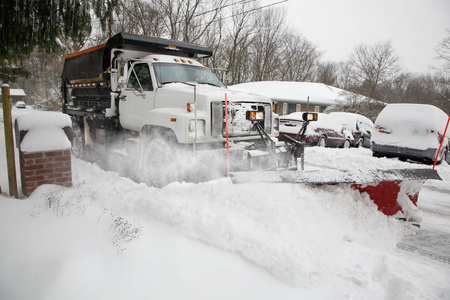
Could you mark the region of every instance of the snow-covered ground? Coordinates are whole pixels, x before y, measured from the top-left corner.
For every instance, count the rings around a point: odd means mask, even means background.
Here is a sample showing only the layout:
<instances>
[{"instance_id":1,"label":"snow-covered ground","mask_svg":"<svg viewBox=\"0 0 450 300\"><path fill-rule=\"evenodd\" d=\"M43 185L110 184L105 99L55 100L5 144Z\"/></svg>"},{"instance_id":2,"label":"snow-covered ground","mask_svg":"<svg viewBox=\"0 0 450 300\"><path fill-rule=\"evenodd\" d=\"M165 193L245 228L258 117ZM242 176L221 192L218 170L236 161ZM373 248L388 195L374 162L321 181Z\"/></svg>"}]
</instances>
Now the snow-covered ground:
<instances>
[{"instance_id":1,"label":"snow-covered ground","mask_svg":"<svg viewBox=\"0 0 450 300\"><path fill-rule=\"evenodd\" d=\"M121 177L117 173L106 171L94 164L72 158L74 187L42 186L27 199L17 200L6 196L8 189L2 120L0 124L0 184L4 193L0 198L0 299L278 299L450 299L450 166L445 163L436 167L443 181L428 181L420 193L419 206L423 213L423 221L419 229L378 212L375 205L357 193L342 187L315 188L292 184L233 184L228 177L201 183L174 183L159 189ZM339 149L307 148L305 158L307 169L331 167L341 169L429 168L422 165L390 159L373 158L369 149ZM14 116L31 112L12 108Z\"/></svg>"}]
</instances>

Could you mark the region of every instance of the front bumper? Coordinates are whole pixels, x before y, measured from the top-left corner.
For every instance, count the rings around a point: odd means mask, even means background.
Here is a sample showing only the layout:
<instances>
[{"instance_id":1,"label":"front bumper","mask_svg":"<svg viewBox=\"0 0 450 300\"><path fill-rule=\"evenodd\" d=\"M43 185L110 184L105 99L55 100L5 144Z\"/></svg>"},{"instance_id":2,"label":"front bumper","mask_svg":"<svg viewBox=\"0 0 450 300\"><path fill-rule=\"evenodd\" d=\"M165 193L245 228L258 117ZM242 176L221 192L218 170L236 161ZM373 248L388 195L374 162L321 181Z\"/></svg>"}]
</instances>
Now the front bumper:
<instances>
[{"instance_id":1,"label":"front bumper","mask_svg":"<svg viewBox=\"0 0 450 300\"><path fill-rule=\"evenodd\" d=\"M418 149L388 145L382 145L372 142L371 145L372 152L380 156L404 158L419 161L429 162L433 162L436 158L437 148L430 148L422 150L423 149Z\"/></svg>"}]
</instances>

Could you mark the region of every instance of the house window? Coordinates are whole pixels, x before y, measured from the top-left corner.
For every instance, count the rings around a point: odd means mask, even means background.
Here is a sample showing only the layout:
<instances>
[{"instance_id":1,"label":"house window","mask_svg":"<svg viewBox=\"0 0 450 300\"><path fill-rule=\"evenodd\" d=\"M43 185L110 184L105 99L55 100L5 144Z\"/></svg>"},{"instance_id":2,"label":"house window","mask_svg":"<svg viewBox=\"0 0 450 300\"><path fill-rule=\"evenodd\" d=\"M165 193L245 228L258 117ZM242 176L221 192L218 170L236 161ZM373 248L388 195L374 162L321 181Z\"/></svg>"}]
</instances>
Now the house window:
<instances>
[{"instance_id":1,"label":"house window","mask_svg":"<svg viewBox=\"0 0 450 300\"><path fill-rule=\"evenodd\" d=\"M289 103L288 106L288 114L295 112L296 112L296 109L297 105L292 103Z\"/></svg>"},{"instance_id":2,"label":"house window","mask_svg":"<svg viewBox=\"0 0 450 300\"><path fill-rule=\"evenodd\" d=\"M320 112L320 106L317 106L316 104L315 108L315 112Z\"/></svg>"},{"instance_id":3,"label":"house window","mask_svg":"<svg viewBox=\"0 0 450 300\"><path fill-rule=\"evenodd\" d=\"M288 113L287 114L288 110L288 103L283 103L283 106L282 115L287 115Z\"/></svg>"}]
</instances>

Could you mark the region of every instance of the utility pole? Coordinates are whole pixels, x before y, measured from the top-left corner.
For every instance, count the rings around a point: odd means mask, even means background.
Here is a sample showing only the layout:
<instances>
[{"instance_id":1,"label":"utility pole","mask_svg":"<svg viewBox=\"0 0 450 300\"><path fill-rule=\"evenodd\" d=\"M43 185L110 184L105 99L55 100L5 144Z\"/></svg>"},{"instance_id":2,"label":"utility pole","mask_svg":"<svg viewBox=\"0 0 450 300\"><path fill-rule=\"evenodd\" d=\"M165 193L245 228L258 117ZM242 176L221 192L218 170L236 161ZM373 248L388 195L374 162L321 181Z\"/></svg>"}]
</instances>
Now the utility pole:
<instances>
[{"instance_id":1,"label":"utility pole","mask_svg":"<svg viewBox=\"0 0 450 300\"><path fill-rule=\"evenodd\" d=\"M15 196L15 198L18 198L17 182L16 177L15 158L14 149L13 130L12 123L11 106L10 87L6 83L1 86L2 90L2 95L3 111L4 121L5 143L7 160L7 164L9 185L9 192L10 196Z\"/></svg>"}]
</instances>

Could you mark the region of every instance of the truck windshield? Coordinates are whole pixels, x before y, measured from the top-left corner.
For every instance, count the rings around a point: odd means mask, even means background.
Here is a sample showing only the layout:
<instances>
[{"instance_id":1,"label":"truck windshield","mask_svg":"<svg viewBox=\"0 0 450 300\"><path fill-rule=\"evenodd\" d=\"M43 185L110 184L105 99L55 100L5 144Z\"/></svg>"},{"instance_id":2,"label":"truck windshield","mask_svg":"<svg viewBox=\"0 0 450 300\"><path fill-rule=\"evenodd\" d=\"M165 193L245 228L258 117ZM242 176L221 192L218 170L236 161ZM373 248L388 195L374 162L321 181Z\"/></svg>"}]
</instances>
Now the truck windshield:
<instances>
[{"instance_id":1,"label":"truck windshield","mask_svg":"<svg viewBox=\"0 0 450 300\"><path fill-rule=\"evenodd\" d=\"M200 84L207 84L220 87L225 87L225 86L210 69L204 67L181 64L167 63L153 63L154 68L157 79L162 84L177 82L196 82Z\"/></svg>"}]
</instances>

